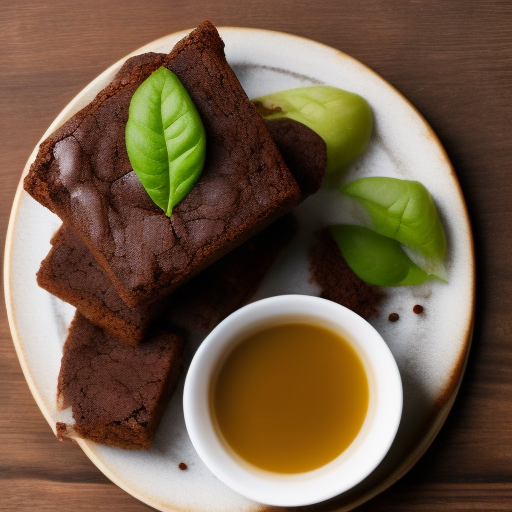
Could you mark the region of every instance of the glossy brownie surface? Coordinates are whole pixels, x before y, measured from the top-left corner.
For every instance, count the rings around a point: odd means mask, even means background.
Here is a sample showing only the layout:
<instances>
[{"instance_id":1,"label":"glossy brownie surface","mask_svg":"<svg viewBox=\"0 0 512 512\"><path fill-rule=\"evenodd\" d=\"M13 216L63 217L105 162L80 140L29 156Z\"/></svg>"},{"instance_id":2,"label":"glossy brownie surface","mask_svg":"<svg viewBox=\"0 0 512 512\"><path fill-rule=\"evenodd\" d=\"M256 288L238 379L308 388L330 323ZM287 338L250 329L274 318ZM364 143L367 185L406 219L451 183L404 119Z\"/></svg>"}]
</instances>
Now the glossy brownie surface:
<instances>
[{"instance_id":1,"label":"glossy brownie surface","mask_svg":"<svg viewBox=\"0 0 512 512\"><path fill-rule=\"evenodd\" d=\"M248 99L224 57L223 44L215 28L206 21L177 45L169 56L146 54L128 60L113 82L88 106L77 114L44 142L25 182L26 190L76 230L115 285L124 301L131 305L152 301L165 295L298 203L301 195L298 185L285 165L260 116ZM202 177L191 192L174 210L170 219L151 201L131 167L126 152L124 134L131 97L141 82L163 63L175 73L188 90L203 120L207 136L207 157Z\"/></svg>"}]
</instances>

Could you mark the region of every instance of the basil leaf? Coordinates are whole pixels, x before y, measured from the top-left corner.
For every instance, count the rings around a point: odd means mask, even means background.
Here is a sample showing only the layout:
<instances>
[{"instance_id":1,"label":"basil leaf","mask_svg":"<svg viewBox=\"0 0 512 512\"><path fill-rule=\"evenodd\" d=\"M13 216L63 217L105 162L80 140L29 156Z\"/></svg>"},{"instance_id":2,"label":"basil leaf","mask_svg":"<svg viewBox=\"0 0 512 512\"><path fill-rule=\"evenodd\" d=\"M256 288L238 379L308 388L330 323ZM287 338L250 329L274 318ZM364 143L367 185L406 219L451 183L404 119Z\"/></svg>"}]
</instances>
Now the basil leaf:
<instances>
[{"instance_id":1,"label":"basil leaf","mask_svg":"<svg viewBox=\"0 0 512 512\"><path fill-rule=\"evenodd\" d=\"M360 279L370 284L382 286L392 286L415 285L425 282L429 276L410 259L397 241L379 234L365 227L352 225L338 225L330 227L331 233L348 265Z\"/></svg>"},{"instance_id":2,"label":"basil leaf","mask_svg":"<svg viewBox=\"0 0 512 512\"><path fill-rule=\"evenodd\" d=\"M446 254L446 237L433 200L427 189L420 182L383 177L370 177L359 179L340 189L343 193L353 198L364 207L369 214L374 228L378 233L392 238L420 253L425 260L424 269L440 278L445 279L444 261Z\"/></svg>"},{"instance_id":3,"label":"basil leaf","mask_svg":"<svg viewBox=\"0 0 512 512\"><path fill-rule=\"evenodd\" d=\"M369 141L372 129L372 115L368 103L359 95L329 86L311 86L282 91L257 98L253 102L264 117L271 119L285 117L301 122L317 133L326 142L327 156L326 174L334 173L340 170L365 149Z\"/></svg>"},{"instance_id":4,"label":"basil leaf","mask_svg":"<svg viewBox=\"0 0 512 512\"><path fill-rule=\"evenodd\" d=\"M173 207L181 201L190 191L198 180L203 168L206 150L206 140L204 128L199 115L189 95L175 74L162 66L143 82L136 91L131 100L125 134L126 146L131 165L151 199L164 211L167 216L171 216Z\"/></svg>"}]
</instances>

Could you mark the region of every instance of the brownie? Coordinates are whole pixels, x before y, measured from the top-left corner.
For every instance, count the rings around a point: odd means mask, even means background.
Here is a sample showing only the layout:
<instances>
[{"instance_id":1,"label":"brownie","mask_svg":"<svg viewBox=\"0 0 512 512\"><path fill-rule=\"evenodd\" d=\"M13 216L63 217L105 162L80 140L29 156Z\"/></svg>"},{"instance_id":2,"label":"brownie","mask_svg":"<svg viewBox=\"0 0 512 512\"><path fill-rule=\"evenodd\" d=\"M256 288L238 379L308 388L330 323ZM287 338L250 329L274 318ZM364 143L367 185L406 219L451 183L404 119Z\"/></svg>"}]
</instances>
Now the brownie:
<instances>
[{"instance_id":1,"label":"brownie","mask_svg":"<svg viewBox=\"0 0 512 512\"><path fill-rule=\"evenodd\" d=\"M33 197L51 210L78 233L109 277L126 303L131 306L161 298L299 203L301 192L270 136L260 115L248 99L225 58L222 41L212 23L205 22L179 43L168 56L143 55L127 61L112 83L89 104L42 143L35 161L24 183L25 188ZM177 205L170 219L151 201L131 167L127 156L124 135L131 97L141 82L163 63L177 75L191 96L203 121L207 138L207 154L202 176L191 192Z\"/></svg>"},{"instance_id":2,"label":"brownie","mask_svg":"<svg viewBox=\"0 0 512 512\"><path fill-rule=\"evenodd\" d=\"M303 199L317 192L321 185L324 176L327 160L326 145L323 139L307 126L294 120L282 118L270 120L265 120L265 124L284 160L300 187Z\"/></svg>"},{"instance_id":3,"label":"brownie","mask_svg":"<svg viewBox=\"0 0 512 512\"><path fill-rule=\"evenodd\" d=\"M68 337L65 343L58 381L58 405L61 410L71 406L75 423L72 425L57 423L57 434L60 439L78 437L126 449L149 448L166 405L176 382L180 367L184 343L183 337L164 330L158 330L152 333L138 346L131 346L106 333L77 312L71 325Z\"/></svg>"},{"instance_id":4,"label":"brownie","mask_svg":"<svg viewBox=\"0 0 512 512\"><path fill-rule=\"evenodd\" d=\"M309 257L311 280L319 285L321 289L321 297L338 303L350 309L366 319L378 313L378 308L384 297L384 293L380 287L369 285L362 280L349 268L328 228L317 232L309 253Z\"/></svg>"},{"instance_id":5,"label":"brownie","mask_svg":"<svg viewBox=\"0 0 512 512\"><path fill-rule=\"evenodd\" d=\"M81 239L70 227L62 226L53 237L51 241L52 248L47 256L43 261L37 274L37 281L40 286L64 301L73 305L89 320L96 325L102 327L109 333L131 344L138 344L143 337L151 321L161 313L166 303L164 299L152 303L133 307L129 307L120 297L117 290Z\"/></svg>"}]
</instances>

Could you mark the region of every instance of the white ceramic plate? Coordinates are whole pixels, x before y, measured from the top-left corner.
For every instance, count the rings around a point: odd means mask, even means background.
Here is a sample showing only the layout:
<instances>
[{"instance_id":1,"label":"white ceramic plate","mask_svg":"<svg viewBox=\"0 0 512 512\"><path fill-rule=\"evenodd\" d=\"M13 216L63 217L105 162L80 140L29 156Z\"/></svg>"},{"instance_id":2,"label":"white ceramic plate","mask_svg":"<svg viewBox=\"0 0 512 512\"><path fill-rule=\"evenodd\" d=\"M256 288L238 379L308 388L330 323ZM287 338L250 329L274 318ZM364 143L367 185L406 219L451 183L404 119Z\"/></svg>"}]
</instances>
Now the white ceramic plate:
<instances>
[{"instance_id":1,"label":"white ceramic plate","mask_svg":"<svg viewBox=\"0 0 512 512\"><path fill-rule=\"evenodd\" d=\"M349 510L385 489L409 470L431 443L449 412L462 377L471 339L474 297L474 260L471 230L462 194L451 165L437 138L425 121L403 96L370 69L343 53L315 42L287 34L243 28L224 28L219 30L226 44L226 56L250 98L288 88L313 84L327 84L355 92L367 99L374 113L374 131L368 150L348 170L343 179L346 183L358 177L378 175L420 180L433 195L447 233L449 285L433 282L416 287L390 289L380 315L372 321L392 350L400 369L404 387L404 413L397 437L388 455L377 469L356 488L329 502L322 510ZM59 219L37 203L23 190L20 182L11 214L5 253L5 289L9 323L21 366L37 404L54 430L56 421L71 421L70 411L57 412L55 398L62 348L74 309L36 286L35 274L50 248L49 240L60 224ZM185 429L182 410L182 378L163 419L151 450L139 452L121 450L85 441L79 443L86 454L107 477L138 499L162 511L194 510L199 511L242 510L247 512L259 510L261 506L238 495L218 481L205 467L194 452ZM334 189L323 189L297 208L301 231L295 242L279 257L253 299L288 293L317 294L319 290L308 281L306 249L312 232L322 225L351 221L351 210ZM104 72L73 99L52 124L43 139L92 99L113 77L126 59L122 59ZM129 56L150 51L167 53L187 32L171 34L149 44ZM187 362L202 339L196 335L189 345ZM411 309L418 303L425 307L424 315L415 315ZM399 312L400 320L393 324L386 319L391 312ZM24 176L35 156L37 147L24 168ZM180 462L188 464L187 472L177 469Z\"/></svg>"}]
</instances>

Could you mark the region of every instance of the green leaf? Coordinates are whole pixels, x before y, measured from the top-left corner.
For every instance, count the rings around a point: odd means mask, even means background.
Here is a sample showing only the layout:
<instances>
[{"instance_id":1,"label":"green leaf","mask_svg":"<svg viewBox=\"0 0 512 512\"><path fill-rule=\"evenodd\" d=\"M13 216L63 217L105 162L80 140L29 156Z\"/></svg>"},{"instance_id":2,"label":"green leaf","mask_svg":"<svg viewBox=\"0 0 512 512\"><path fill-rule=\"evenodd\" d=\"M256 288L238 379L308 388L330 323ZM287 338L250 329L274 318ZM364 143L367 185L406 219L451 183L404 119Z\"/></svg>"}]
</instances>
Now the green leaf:
<instances>
[{"instance_id":1,"label":"green leaf","mask_svg":"<svg viewBox=\"0 0 512 512\"><path fill-rule=\"evenodd\" d=\"M173 207L181 201L191 190L199 178L203 168L206 150L206 139L203 124L193 102L176 75L162 66L143 82L136 91L131 100L125 134L127 152L133 169L150 197L170 217Z\"/></svg>"},{"instance_id":2,"label":"green leaf","mask_svg":"<svg viewBox=\"0 0 512 512\"><path fill-rule=\"evenodd\" d=\"M433 200L427 189L420 182L383 177L370 177L357 180L340 189L343 193L353 198L364 207L369 214L374 228L378 233L394 239L418 252L425 260L424 268L429 273L445 279L444 261L446 254L446 237Z\"/></svg>"},{"instance_id":3,"label":"green leaf","mask_svg":"<svg viewBox=\"0 0 512 512\"><path fill-rule=\"evenodd\" d=\"M326 174L332 174L342 169L352 160L365 149L369 141L372 129L372 115L368 103L359 95L329 86L311 86L282 91L257 98L253 101L263 116L269 119L284 117L292 119L304 124L317 133L325 141L327 150L327 161Z\"/></svg>"},{"instance_id":4,"label":"green leaf","mask_svg":"<svg viewBox=\"0 0 512 512\"><path fill-rule=\"evenodd\" d=\"M349 266L359 278L370 284L382 286L392 286L415 285L425 282L429 276L410 259L397 241L379 234L365 227L352 225L336 225L329 228L344 258Z\"/></svg>"}]
</instances>

